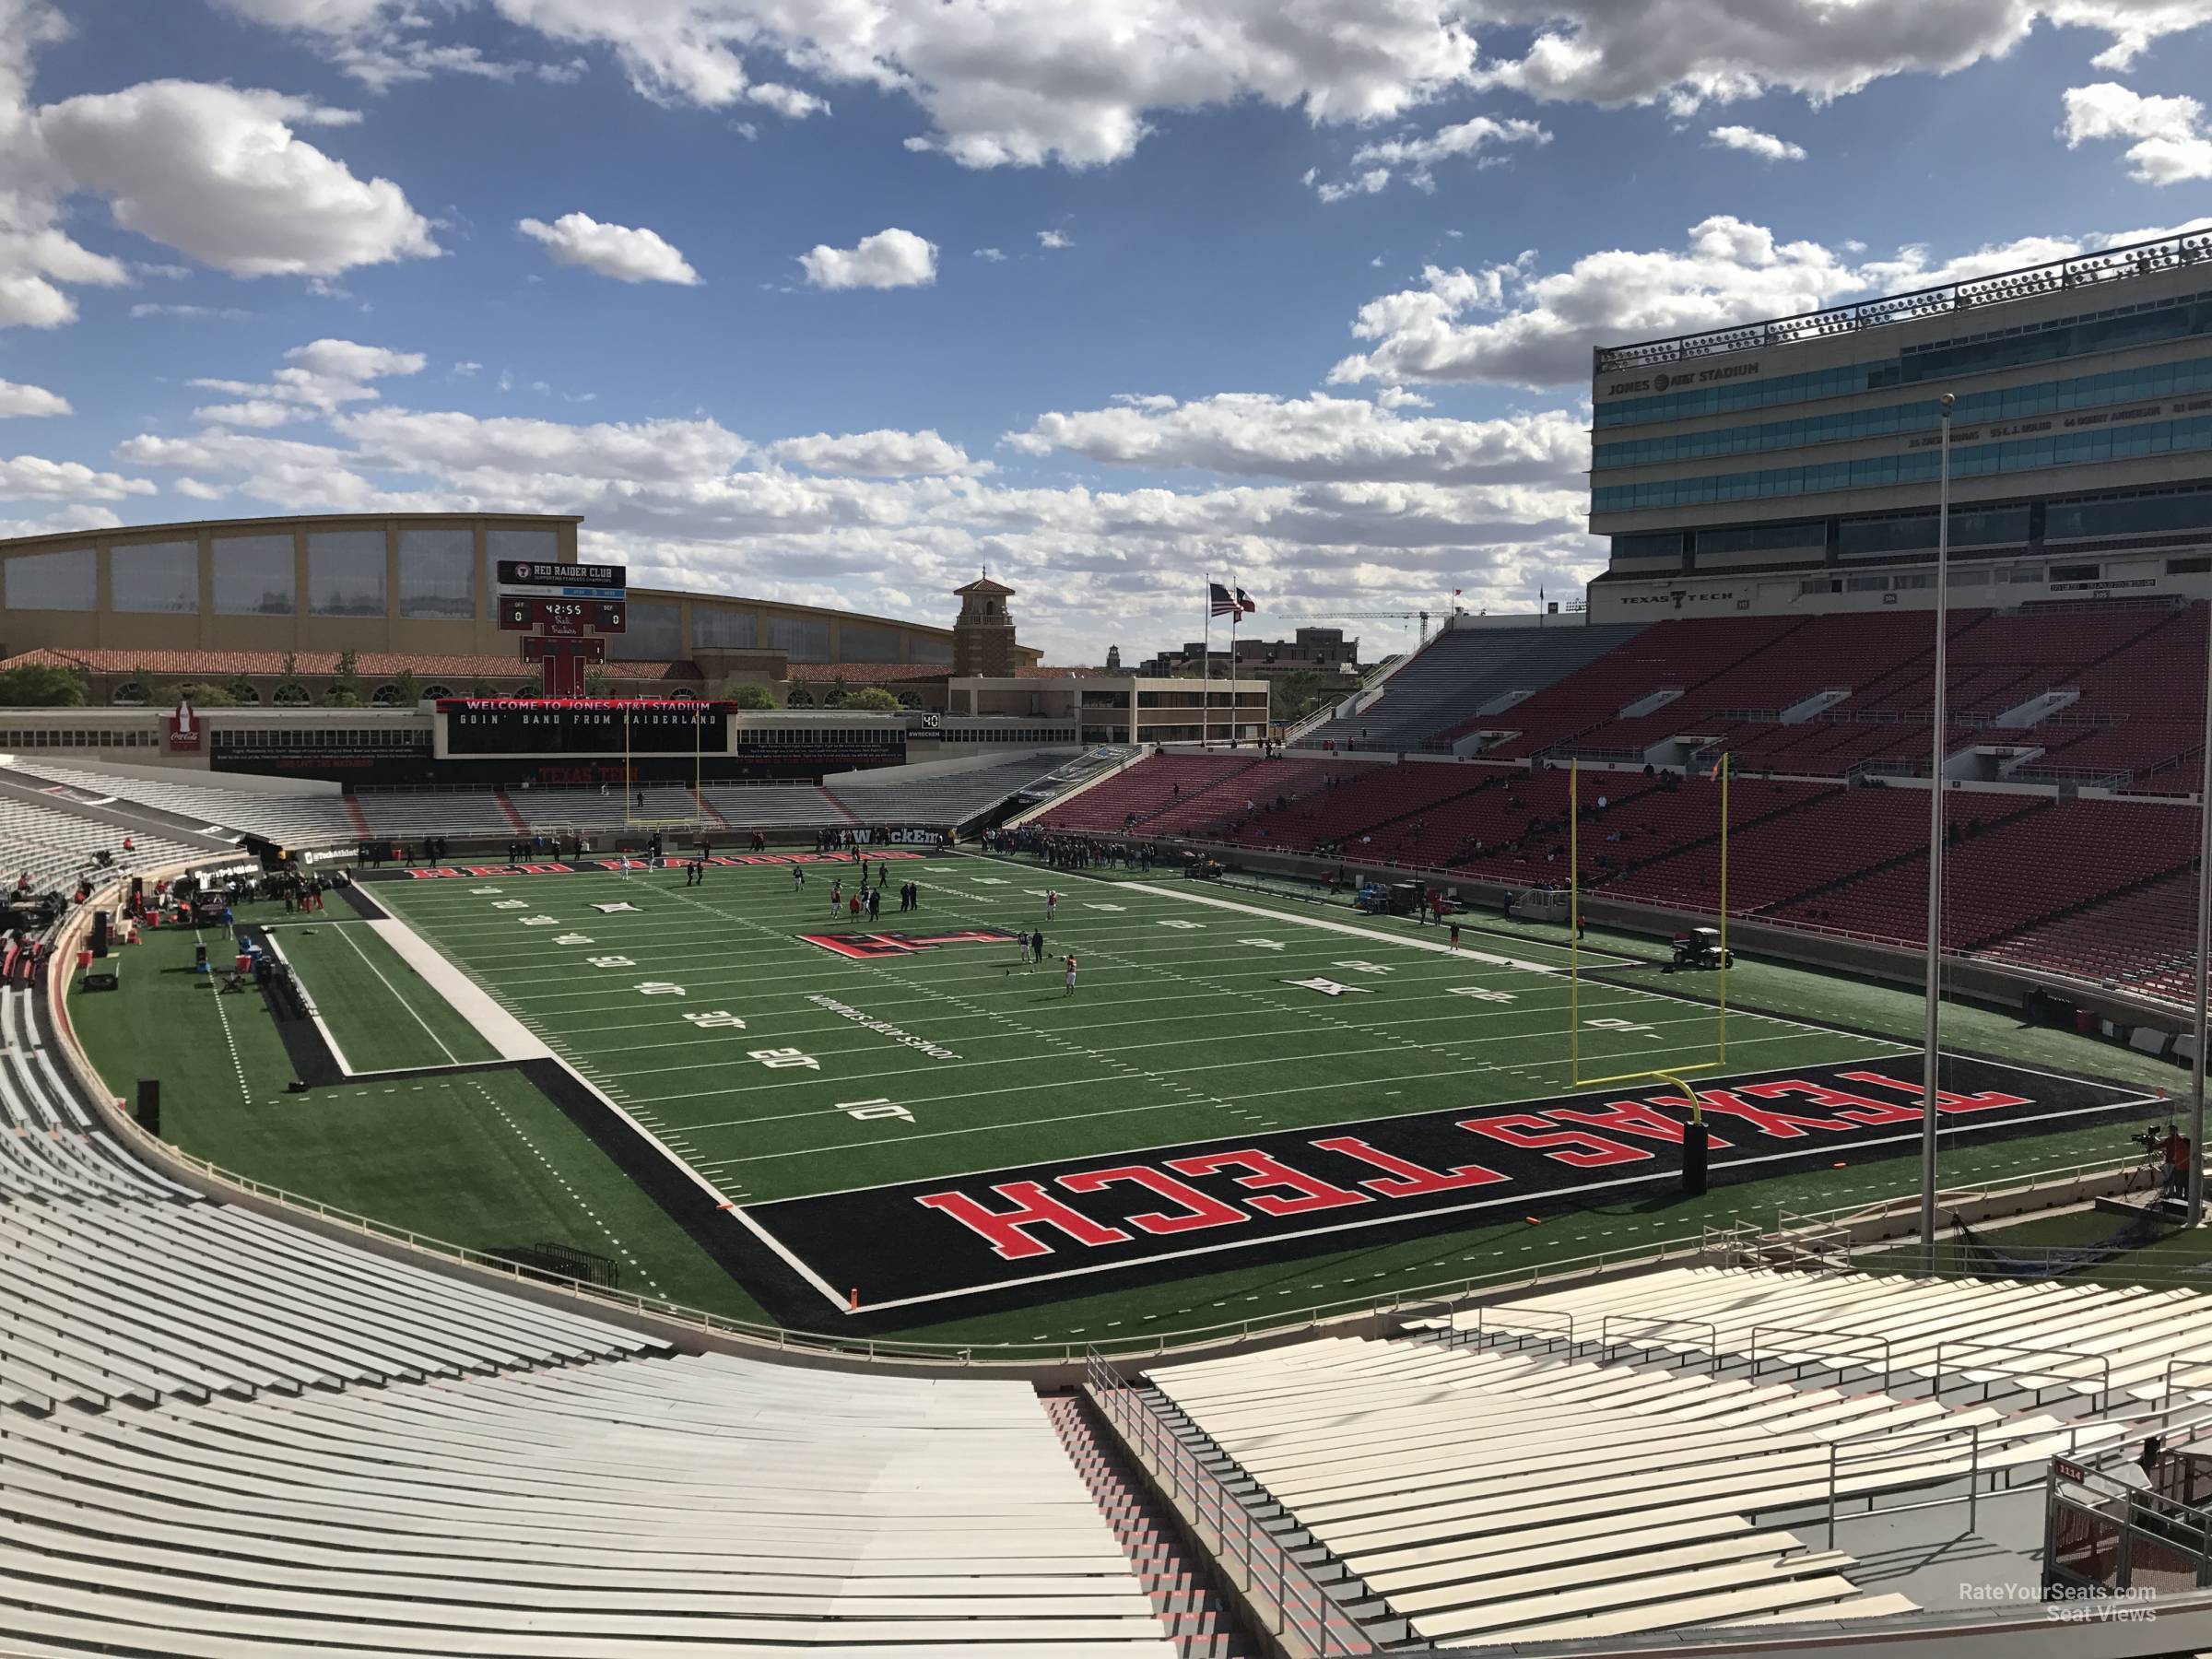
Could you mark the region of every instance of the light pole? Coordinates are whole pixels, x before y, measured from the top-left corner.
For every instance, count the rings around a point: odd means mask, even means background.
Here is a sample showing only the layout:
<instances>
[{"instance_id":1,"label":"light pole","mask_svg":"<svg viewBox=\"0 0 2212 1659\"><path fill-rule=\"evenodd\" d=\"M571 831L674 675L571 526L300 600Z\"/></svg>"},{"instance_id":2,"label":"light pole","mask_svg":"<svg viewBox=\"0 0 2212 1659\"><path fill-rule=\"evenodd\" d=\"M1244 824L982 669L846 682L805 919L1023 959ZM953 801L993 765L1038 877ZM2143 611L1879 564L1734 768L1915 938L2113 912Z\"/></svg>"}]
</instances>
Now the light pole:
<instances>
[{"instance_id":1,"label":"light pole","mask_svg":"<svg viewBox=\"0 0 2212 1659\"><path fill-rule=\"evenodd\" d=\"M2203 1147L2205 1135L2207 1015L2207 947L2212 944L2212 747L2204 751L2205 776L2200 777L2200 837L2198 855L2199 889L2195 941L2195 1012L2189 1133L2190 1151L2187 1182L2188 1225L2193 1228L2202 1224L2204 1209ZM2212 744L2212 644L2208 644L2205 731L2207 744Z\"/></svg>"},{"instance_id":2,"label":"light pole","mask_svg":"<svg viewBox=\"0 0 2212 1659\"><path fill-rule=\"evenodd\" d=\"M1937 1124L1936 1099L1940 1034L1940 946L1944 842L1943 771L1946 758L1948 512L1951 422L1956 397L1947 392L1938 400L1940 434L1938 514L1936 573L1936 609L1928 895L1925 970L1920 1237L1924 1256L1933 1261L1936 1225Z\"/></svg>"}]
</instances>

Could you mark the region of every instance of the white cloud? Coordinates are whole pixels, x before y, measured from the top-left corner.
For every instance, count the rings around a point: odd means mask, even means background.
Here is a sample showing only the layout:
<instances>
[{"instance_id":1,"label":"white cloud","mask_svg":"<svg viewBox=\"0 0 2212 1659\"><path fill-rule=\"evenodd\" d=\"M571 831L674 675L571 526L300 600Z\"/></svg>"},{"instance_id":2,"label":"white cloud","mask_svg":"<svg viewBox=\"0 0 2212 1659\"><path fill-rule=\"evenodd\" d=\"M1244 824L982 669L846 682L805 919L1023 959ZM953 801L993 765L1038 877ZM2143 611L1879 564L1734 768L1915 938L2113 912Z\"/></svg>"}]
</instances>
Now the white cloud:
<instances>
[{"instance_id":1,"label":"white cloud","mask_svg":"<svg viewBox=\"0 0 2212 1659\"><path fill-rule=\"evenodd\" d=\"M79 500L88 499L107 500L158 493L154 483L93 469L75 461L57 462L31 455L19 455L10 459L0 457L0 500Z\"/></svg>"},{"instance_id":2,"label":"white cloud","mask_svg":"<svg viewBox=\"0 0 2212 1659\"><path fill-rule=\"evenodd\" d=\"M424 355L325 337L286 352L287 363L266 383L201 378L191 382L195 388L224 393L241 401L203 406L193 411L196 419L222 425L265 429L332 414L348 403L376 400L380 394L368 382L418 374L428 361Z\"/></svg>"},{"instance_id":3,"label":"white cloud","mask_svg":"<svg viewBox=\"0 0 2212 1659\"><path fill-rule=\"evenodd\" d=\"M2112 247L2199 229L2205 222L2081 236L2032 235L1938 260L1918 244L1881 259L1855 259L1856 246L1778 241L1769 229L1718 215L1691 228L1683 249L1636 252L1609 249L1586 255L1563 271L1540 272L1534 253L1476 271L1427 265L1418 287L1382 296L1361 306L1351 327L1354 336L1371 343L1368 350L1344 359L1329 373L1333 382L1479 382L1535 387L1586 382L1594 348L1788 316L1870 295L1940 286Z\"/></svg>"},{"instance_id":4,"label":"white cloud","mask_svg":"<svg viewBox=\"0 0 2212 1659\"><path fill-rule=\"evenodd\" d=\"M973 256L990 263L1003 263L1006 256L998 247L979 247L973 251Z\"/></svg>"},{"instance_id":5,"label":"white cloud","mask_svg":"<svg viewBox=\"0 0 2212 1659\"><path fill-rule=\"evenodd\" d=\"M72 184L107 196L117 223L236 276L330 276L361 265L438 253L427 221L411 206L398 185L382 178L362 182L344 165L298 136L295 125L341 126L359 117L284 94L171 80L145 83L121 91L73 98L38 112L37 131L48 157Z\"/></svg>"},{"instance_id":6,"label":"white cloud","mask_svg":"<svg viewBox=\"0 0 2212 1659\"><path fill-rule=\"evenodd\" d=\"M1519 56L1488 62L1477 79L1541 99L1618 104L1663 102L1679 115L1784 88L1819 101L1845 96L1886 76L1912 73L1944 75L2008 54L2040 20L2102 34L2110 43L2096 60L2104 68L2123 68L2159 38L2212 21L2208 0L1866 0L1839 6L1832 0L1470 0L1464 11L1472 22L1534 30Z\"/></svg>"},{"instance_id":7,"label":"white cloud","mask_svg":"<svg viewBox=\"0 0 2212 1659\"><path fill-rule=\"evenodd\" d=\"M206 483L187 476L181 476L171 481L170 488L173 492L196 500L209 501L224 500L230 492L222 487Z\"/></svg>"},{"instance_id":8,"label":"white cloud","mask_svg":"<svg viewBox=\"0 0 2212 1659\"><path fill-rule=\"evenodd\" d=\"M782 440L770 446L770 453L780 462L822 474L850 477L944 476L979 470L961 447L930 429L913 432L882 429L838 436L826 433Z\"/></svg>"},{"instance_id":9,"label":"white cloud","mask_svg":"<svg viewBox=\"0 0 2212 1659\"><path fill-rule=\"evenodd\" d=\"M2126 152L2131 176L2138 182L2159 185L2212 178L2212 135L2204 125L2204 107L2198 100L2185 96L2145 96L2115 83L2102 82L2065 91L2065 118L2061 130L2070 149L2100 138L2133 140Z\"/></svg>"},{"instance_id":10,"label":"white cloud","mask_svg":"<svg viewBox=\"0 0 2212 1659\"><path fill-rule=\"evenodd\" d=\"M43 0L0 0L0 328L18 326L51 329L75 322L78 311L65 285L124 286L132 278L124 263L90 253L61 229L60 200L67 186L41 144L29 106L29 84L32 60L38 48L67 37L68 27L60 11Z\"/></svg>"},{"instance_id":11,"label":"white cloud","mask_svg":"<svg viewBox=\"0 0 2212 1659\"><path fill-rule=\"evenodd\" d=\"M531 217L521 219L517 227L523 233L545 244L556 263L587 269L630 284L647 281L691 286L701 280L678 250L652 229L601 223L580 212L570 212L549 225Z\"/></svg>"},{"instance_id":12,"label":"white cloud","mask_svg":"<svg viewBox=\"0 0 2212 1659\"><path fill-rule=\"evenodd\" d=\"M1128 647L1182 636L1194 596L1191 571L1233 561L1244 585L1274 608L1415 608L1458 586L1500 599L1568 582L1603 563L1582 526L1582 481L1546 461L1549 417L1531 417L1519 438L1448 422L1426 440L1383 422L1370 435L1321 398L1312 416L1253 411L1250 437L1206 400L1141 399L1128 405L1168 427L1212 419L1230 429L1225 437L1172 432L1159 439L1180 465L1233 460L1284 481L1190 488L1004 488L979 469L883 477L795 470L808 460L853 467L955 463L958 449L929 433L819 435L759 446L705 418L581 424L369 406L340 411L323 443L215 427L183 438L145 433L118 446L118 462L168 472L287 511L571 511L587 514L583 552L631 563L638 580L903 614L950 616L948 594L983 561L1022 591L1023 637L1073 661L1097 661L1110 624ZM1363 445L1403 478L1328 477Z\"/></svg>"},{"instance_id":13,"label":"white cloud","mask_svg":"<svg viewBox=\"0 0 2212 1659\"><path fill-rule=\"evenodd\" d=\"M129 314L133 319L168 317L187 320L244 321L253 314L243 309L228 307L219 308L195 304L141 302L130 306Z\"/></svg>"},{"instance_id":14,"label":"white cloud","mask_svg":"<svg viewBox=\"0 0 2212 1659\"><path fill-rule=\"evenodd\" d=\"M712 420L668 419L583 425L528 418L483 418L453 412L429 413L381 407L341 415L331 423L372 464L459 480L499 475L528 488L538 479L556 490L585 480L652 488L724 474L751 457L753 446Z\"/></svg>"},{"instance_id":15,"label":"white cloud","mask_svg":"<svg viewBox=\"0 0 2212 1659\"><path fill-rule=\"evenodd\" d=\"M43 535L76 531L121 527L123 520L110 509L77 504L35 519L0 520L0 539Z\"/></svg>"},{"instance_id":16,"label":"white cloud","mask_svg":"<svg viewBox=\"0 0 2212 1659\"><path fill-rule=\"evenodd\" d=\"M851 250L822 244L798 258L810 284L829 289L903 288L934 284L936 273L936 245L911 231L893 227L864 238Z\"/></svg>"},{"instance_id":17,"label":"white cloud","mask_svg":"<svg viewBox=\"0 0 2212 1659\"><path fill-rule=\"evenodd\" d=\"M1750 154L1769 161L1806 159L1808 154L1803 147L1772 135L1744 125L1722 125L1712 128L1707 140L1709 147L1732 149Z\"/></svg>"},{"instance_id":18,"label":"white cloud","mask_svg":"<svg viewBox=\"0 0 2212 1659\"><path fill-rule=\"evenodd\" d=\"M1072 239L1063 231L1055 229L1045 229L1036 231L1036 237L1041 248L1050 251L1065 250L1074 245Z\"/></svg>"},{"instance_id":19,"label":"white cloud","mask_svg":"<svg viewBox=\"0 0 2212 1659\"><path fill-rule=\"evenodd\" d=\"M41 387L0 379L0 418L65 416L74 413L72 406L65 398Z\"/></svg>"},{"instance_id":20,"label":"white cloud","mask_svg":"<svg viewBox=\"0 0 2212 1659\"><path fill-rule=\"evenodd\" d=\"M1347 180L1315 185L1322 201L1334 202L1357 194L1380 193L1401 171L1417 189L1433 190L1432 166L1441 160L1483 157L1484 152L1500 145L1527 144L1540 146L1550 142L1551 135L1538 124L1524 120L1477 116L1426 135L1370 143L1354 151L1349 163L1358 171Z\"/></svg>"},{"instance_id":21,"label":"white cloud","mask_svg":"<svg viewBox=\"0 0 2212 1659\"><path fill-rule=\"evenodd\" d=\"M1256 99L1325 124L1394 119L1470 76L1477 55L1459 0L1135 0L1109 7L1053 4L1006 6L988 0L490 0L502 18L566 46L607 49L638 92L657 101L727 109L751 103L789 115L819 112L820 97L760 75L765 62L823 84L848 84L912 97L926 114L930 132L909 142L970 166L1110 163L1129 155L1149 130L1152 114ZM354 50L406 60L400 42L420 40L436 14L396 0L226 0L232 9L280 27L314 30Z\"/></svg>"},{"instance_id":22,"label":"white cloud","mask_svg":"<svg viewBox=\"0 0 2212 1659\"><path fill-rule=\"evenodd\" d=\"M1028 429L1006 434L1006 444L1030 455L1069 453L1098 463L1158 470L1192 468L1229 475L1336 482L1526 483L1576 490L1588 463L1587 416L1560 410L1481 420L1400 416L1376 403L1317 394L1300 399L1253 394L1225 394L1183 404L1169 397L1121 399L1106 409L1041 415Z\"/></svg>"}]
</instances>

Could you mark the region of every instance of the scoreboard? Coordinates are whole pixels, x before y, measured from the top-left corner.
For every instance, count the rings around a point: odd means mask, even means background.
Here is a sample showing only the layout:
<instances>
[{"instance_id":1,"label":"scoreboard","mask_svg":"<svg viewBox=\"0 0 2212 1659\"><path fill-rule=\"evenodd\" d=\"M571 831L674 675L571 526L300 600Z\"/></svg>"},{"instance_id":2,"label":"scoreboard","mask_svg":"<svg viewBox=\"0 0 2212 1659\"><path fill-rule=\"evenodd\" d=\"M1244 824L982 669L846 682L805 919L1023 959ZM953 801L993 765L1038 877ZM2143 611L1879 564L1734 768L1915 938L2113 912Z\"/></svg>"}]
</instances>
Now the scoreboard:
<instances>
[{"instance_id":1,"label":"scoreboard","mask_svg":"<svg viewBox=\"0 0 2212 1659\"><path fill-rule=\"evenodd\" d=\"M536 629L549 637L584 637L588 631L608 634L626 632L627 606L624 601L569 599L503 594L499 596L498 627L508 631Z\"/></svg>"},{"instance_id":2,"label":"scoreboard","mask_svg":"<svg viewBox=\"0 0 2212 1659\"><path fill-rule=\"evenodd\" d=\"M727 755L731 703L644 699L442 699L437 705L447 754L454 757L522 756Z\"/></svg>"}]
</instances>

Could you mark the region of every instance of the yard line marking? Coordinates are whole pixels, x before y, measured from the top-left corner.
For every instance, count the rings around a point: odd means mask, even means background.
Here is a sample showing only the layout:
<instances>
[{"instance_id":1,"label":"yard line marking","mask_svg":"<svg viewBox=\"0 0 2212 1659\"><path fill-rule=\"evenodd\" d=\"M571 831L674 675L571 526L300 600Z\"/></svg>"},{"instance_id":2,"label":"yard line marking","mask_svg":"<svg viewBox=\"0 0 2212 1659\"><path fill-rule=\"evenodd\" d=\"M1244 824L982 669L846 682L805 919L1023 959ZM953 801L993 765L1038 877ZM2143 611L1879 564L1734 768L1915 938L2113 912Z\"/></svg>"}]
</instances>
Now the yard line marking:
<instances>
[{"instance_id":1,"label":"yard line marking","mask_svg":"<svg viewBox=\"0 0 2212 1659\"><path fill-rule=\"evenodd\" d=\"M359 947L349 934L342 930L338 935L416 1021L445 1055L449 1063L460 1064L457 1057L423 1018L420 1013L407 998L402 995L377 966Z\"/></svg>"}]
</instances>

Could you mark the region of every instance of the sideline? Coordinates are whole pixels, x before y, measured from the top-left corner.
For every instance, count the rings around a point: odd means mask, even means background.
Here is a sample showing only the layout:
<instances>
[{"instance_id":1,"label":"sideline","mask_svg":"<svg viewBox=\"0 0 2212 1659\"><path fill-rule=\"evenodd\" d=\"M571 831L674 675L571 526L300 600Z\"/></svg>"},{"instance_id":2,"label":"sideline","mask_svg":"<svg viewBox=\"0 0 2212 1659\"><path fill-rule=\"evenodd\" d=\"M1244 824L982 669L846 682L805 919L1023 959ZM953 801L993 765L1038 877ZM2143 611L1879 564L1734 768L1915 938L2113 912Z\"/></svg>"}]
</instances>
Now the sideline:
<instances>
[{"instance_id":1,"label":"sideline","mask_svg":"<svg viewBox=\"0 0 2212 1659\"><path fill-rule=\"evenodd\" d=\"M404 922L388 917L371 918L368 924L436 992L443 996L492 1046L501 1060L520 1061L553 1058L550 1049Z\"/></svg>"},{"instance_id":2,"label":"sideline","mask_svg":"<svg viewBox=\"0 0 2212 1659\"><path fill-rule=\"evenodd\" d=\"M1374 943L1433 952L1451 957L1560 978L1568 971L1564 964L1546 964L1464 947L1455 950L1449 943L1382 933L1371 928L1310 916L1300 916L1245 903L1145 882L1095 877L1079 871L1042 870L1041 879L1077 878L1127 890L1234 912L1289 925L1331 932ZM999 854L984 854L992 862L1035 870Z\"/></svg>"}]
</instances>

